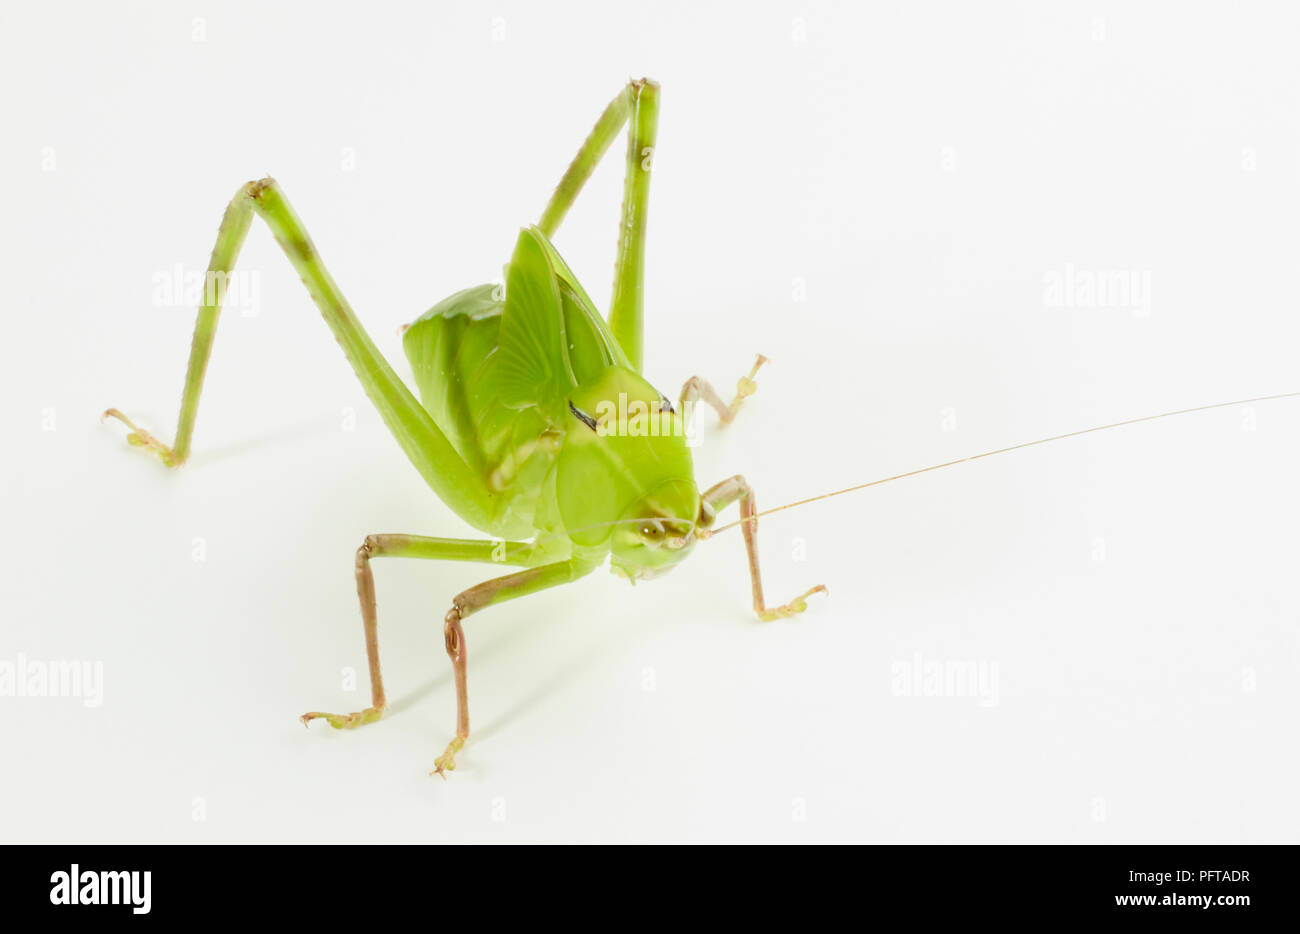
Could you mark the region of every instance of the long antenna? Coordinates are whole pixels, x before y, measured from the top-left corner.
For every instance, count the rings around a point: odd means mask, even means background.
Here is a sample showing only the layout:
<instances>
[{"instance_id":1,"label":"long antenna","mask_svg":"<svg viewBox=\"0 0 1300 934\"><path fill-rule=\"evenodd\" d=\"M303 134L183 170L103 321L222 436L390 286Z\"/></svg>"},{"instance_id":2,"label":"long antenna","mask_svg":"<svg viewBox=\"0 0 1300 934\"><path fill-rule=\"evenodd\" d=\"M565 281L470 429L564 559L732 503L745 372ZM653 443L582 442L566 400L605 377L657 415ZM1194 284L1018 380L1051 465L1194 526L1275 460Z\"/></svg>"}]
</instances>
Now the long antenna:
<instances>
[{"instance_id":1,"label":"long antenna","mask_svg":"<svg viewBox=\"0 0 1300 934\"><path fill-rule=\"evenodd\" d=\"M998 449L918 469L796 501L761 511L747 518L737 520L712 530L702 537L710 537L747 522L753 522L763 516L863 489L976 460L1052 442L1148 421L1220 408L1296 397L1300 397L1300 392L1286 393L1200 406L1146 416L1089 428Z\"/></svg>"}]
</instances>

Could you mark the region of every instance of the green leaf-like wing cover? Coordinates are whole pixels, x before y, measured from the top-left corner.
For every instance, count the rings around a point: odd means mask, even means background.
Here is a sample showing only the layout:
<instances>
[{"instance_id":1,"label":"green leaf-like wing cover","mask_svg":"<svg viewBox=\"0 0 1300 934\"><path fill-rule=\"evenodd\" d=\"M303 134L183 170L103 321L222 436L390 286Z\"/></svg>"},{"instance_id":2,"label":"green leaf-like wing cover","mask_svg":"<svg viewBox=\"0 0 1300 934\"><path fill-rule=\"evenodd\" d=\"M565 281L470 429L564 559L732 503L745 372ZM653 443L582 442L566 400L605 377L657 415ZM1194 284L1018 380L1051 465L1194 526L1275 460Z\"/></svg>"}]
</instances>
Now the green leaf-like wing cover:
<instances>
[{"instance_id":1,"label":"green leaf-like wing cover","mask_svg":"<svg viewBox=\"0 0 1300 934\"><path fill-rule=\"evenodd\" d=\"M511 408L537 407L556 423L561 420L569 393L576 383L568 362L565 324L555 269L551 261L551 253L540 231L534 227L521 230L507 273L505 305L499 340L499 365L500 395L502 403Z\"/></svg>"},{"instance_id":2,"label":"green leaf-like wing cover","mask_svg":"<svg viewBox=\"0 0 1300 934\"><path fill-rule=\"evenodd\" d=\"M634 370L617 340L572 271L551 242L543 236L541 241L555 274L563 312L567 345L566 350L569 367L577 384L581 385L599 377L606 367L613 364Z\"/></svg>"}]
</instances>

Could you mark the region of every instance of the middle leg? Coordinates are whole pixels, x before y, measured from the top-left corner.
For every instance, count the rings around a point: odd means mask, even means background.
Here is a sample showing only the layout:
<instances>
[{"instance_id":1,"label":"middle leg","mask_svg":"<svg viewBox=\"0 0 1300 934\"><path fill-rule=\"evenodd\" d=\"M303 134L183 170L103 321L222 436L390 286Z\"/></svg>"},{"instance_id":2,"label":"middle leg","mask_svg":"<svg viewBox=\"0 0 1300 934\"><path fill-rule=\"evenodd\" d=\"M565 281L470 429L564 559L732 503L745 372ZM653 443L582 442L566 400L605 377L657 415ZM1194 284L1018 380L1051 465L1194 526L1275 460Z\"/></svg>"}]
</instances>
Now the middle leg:
<instances>
[{"instance_id":1,"label":"middle leg","mask_svg":"<svg viewBox=\"0 0 1300 934\"><path fill-rule=\"evenodd\" d=\"M300 716L300 720L305 726L315 719L323 719L336 729L350 729L380 720L388 706L382 678L378 648L377 605L373 574L370 564L371 557L397 557L506 564L528 566L536 552L536 546L530 543L484 540L464 540L400 534L377 534L368 536L356 552L355 575L362 616L371 686L372 702L366 709L346 714L336 714L313 711Z\"/></svg>"},{"instance_id":2,"label":"middle leg","mask_svg":"<svg viewBox=\"0 0 1300 934\"><path fill-rule=\"evenodd\" d=\"M481 583L458 594L443 621L446 650L453 664L457 696L456 734L447 745L444 753L435 760L435 769L429 774L437 774L445 778L445 772L455 770L455 757L469 738L467 679L467 648L462 623L465 618L485 607L574 581L593 570L598 563L578 558L535 567Z\"/></svg>"}]
</instances>

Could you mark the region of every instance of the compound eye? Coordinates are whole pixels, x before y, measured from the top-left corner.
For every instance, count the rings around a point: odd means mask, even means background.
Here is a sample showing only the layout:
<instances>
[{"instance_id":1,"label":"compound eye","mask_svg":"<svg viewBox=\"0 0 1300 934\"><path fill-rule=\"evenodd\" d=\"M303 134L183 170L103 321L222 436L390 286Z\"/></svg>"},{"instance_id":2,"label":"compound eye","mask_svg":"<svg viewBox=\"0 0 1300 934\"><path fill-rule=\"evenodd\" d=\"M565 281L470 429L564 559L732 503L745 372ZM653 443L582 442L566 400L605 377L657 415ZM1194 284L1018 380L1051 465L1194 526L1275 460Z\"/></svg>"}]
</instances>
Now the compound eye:
<instances>
[{"instance_id":1,"label":"compound eye","mask_svg":"<svg viewBox=\"0 0 1300 934\"><path fill-rule=\"evenodd\" d=\"M643 539L657 541L663 538L665 531L661 523L656 520L644 520L639 527L639 533Z\"/></svg>"},{"instance_id":2,"label":"compound eye","mask_svg":"<svg viewBox=\"0 0 1300 934\"><path fill-rule=\"evenodd\" d=\"M666 396L661 393L660 412L667 412L675 415L675 410L671 402Z\"/></svg>"}]
</instances>

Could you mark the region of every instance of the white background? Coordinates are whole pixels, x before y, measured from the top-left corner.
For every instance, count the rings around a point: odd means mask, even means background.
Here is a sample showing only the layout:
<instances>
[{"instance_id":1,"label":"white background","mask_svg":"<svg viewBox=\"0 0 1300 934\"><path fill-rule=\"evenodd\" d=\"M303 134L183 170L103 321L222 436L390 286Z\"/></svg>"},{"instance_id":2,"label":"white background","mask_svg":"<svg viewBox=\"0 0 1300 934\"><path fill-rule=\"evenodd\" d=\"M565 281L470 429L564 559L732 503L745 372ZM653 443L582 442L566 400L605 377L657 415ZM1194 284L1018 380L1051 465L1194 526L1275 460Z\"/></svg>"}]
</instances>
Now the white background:
<instances>
[{"instance_id":1,"label":"white background","mask_svg":"<svg viewBox=\"0 0 1300 934\"><path fill-rule=\"evenodd\" d=\"M770 596L782 600L820 581L832 590L795 621L755 623L739 533L708 541L672 576L633 589L607 573L478 615L467 626L474 736L447 783L426 774L454 728L454 696L440 625L452 594L491 573L481 566L394 561L376 563L382 648L393 715L351 734L296 722L305 709L355 710L368 702L352 554L367 532L473 535L426 487L388 436L283 256L256 220L239 268L259 273L259 314L223 317L188 467L172 474L124 444L121 426L96 420L112 404L171 441L194 311L155 303L155 275L203 269L224 204L244 180L275 174L370 332L404 374L397 328L452 291L498 277L520 225L533 221L597 114L630 75L661 81L663 108L650 212L647 375L670 394L695 371L728 388L760 350L773 359L740 419L723 433L707 418L696 464L701 486L743 471L767 506L1000 446L1158 411L1300 389L1297 21L1284 4L734 4L269 4L10 4L0 22L4 455L0 656L102 661L103 706L66 698L1 698L0 839L25 841L442 840L1293 842L1297 840L1299 400L1173 418L994 458L770 517L759 532ZM622 167L618 142L556 242L601 305L610 285ZM1068 268L1149 276L1150 310L1050 303L1045 284ZM895 670L923 663L996 665L996 696L902 697ZM347 666L361 674L355 693L340 687Z\"/></svg>"}]
</instances>

